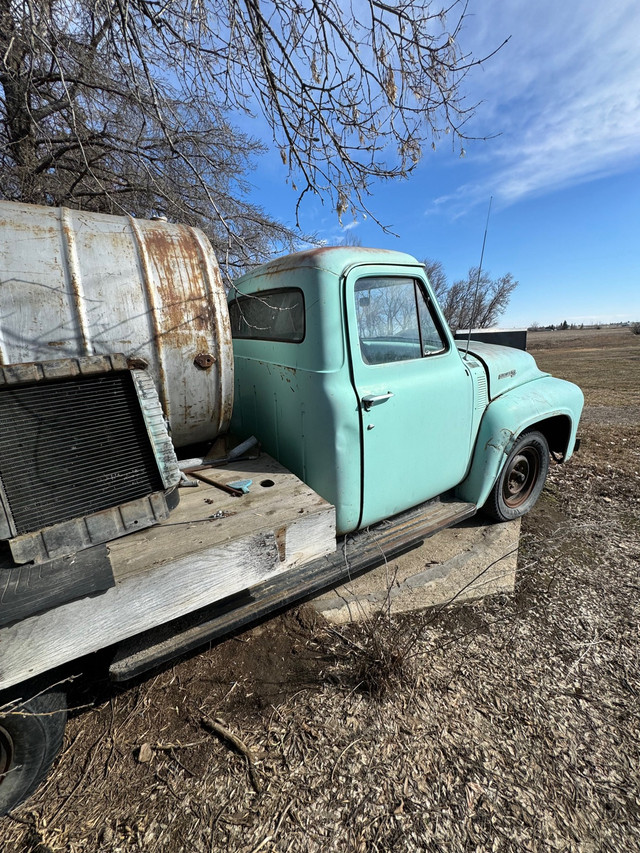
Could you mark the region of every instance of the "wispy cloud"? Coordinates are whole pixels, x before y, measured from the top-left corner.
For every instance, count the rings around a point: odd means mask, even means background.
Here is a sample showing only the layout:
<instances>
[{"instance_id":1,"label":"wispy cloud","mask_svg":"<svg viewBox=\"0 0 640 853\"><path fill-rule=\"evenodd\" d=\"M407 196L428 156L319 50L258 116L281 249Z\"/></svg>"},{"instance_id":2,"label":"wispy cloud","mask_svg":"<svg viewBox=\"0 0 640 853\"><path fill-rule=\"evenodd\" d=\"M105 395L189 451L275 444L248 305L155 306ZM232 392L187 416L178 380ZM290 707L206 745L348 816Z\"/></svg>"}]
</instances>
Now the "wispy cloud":
<instances>
[{"instance_id":1,"label":"wispy cloud","mask_svg":"<svg viewBox=\"0 0 640 853\"><path fill-rule=\"evenodd\" d=\"M468 33L477 56L510 34L511 42L472 77L470 97L483 100L471 131L480 136L501 132L499 139L468 147L476 178L436 201L435 206L459 214L491 194L503 205L605 175L622 171L640 161L640 52L637 46L640 33L640 5L634 0L618 0L617 4L586 3L560 5L554 0L542 0L534 4L524 0L505 4L490 0L469 22Z\"/></svg>"}]
</instances>

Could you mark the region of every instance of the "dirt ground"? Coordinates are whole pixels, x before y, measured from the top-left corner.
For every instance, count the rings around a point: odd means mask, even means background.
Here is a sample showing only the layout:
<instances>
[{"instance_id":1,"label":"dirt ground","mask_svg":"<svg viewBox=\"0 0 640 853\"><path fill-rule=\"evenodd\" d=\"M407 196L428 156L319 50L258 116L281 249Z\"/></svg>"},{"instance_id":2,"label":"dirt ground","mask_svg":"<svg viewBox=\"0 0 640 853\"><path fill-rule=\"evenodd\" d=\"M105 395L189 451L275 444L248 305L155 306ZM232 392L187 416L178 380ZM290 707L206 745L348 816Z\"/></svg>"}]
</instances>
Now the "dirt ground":
<instances>
[{"instance_id":1,"label":"dirt ground","mask_svg":"<svg viewBox=\"0 0 640 853\"><path fill-rule=\"evenodd\" d=\"M640 850L640 577L640 338L626 330L538 333L529 338L540 367L582 385L586 398L581 451L565 466L554 466L540 502L524 522L515 594L393 620L382 614L377 622L338 631L322 624L309 607L293 610L131 686L115 687L101 677L105 662L94 658L95 678L75 685L65 748L49 779L30 801L0 822L0 848L7 853L166 851L170 853L325 851L565 851L591 853Z\"/></svg>"}]
</instances>

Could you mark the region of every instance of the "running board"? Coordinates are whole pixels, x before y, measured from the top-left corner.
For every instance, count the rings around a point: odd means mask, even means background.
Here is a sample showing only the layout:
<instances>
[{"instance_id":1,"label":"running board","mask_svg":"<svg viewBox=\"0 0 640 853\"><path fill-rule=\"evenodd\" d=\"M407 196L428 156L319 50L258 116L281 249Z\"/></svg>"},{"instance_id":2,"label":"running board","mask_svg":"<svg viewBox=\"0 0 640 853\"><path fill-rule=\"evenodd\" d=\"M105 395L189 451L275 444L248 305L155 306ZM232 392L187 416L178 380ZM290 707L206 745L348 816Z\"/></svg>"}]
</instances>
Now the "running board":
<instances>
[{"instance_id":1,"label":"running board","mask_svg":"<svg viewBox=\"0 0 640 853\"><path fill-rule=\"evenodd\" d=\"M312 597L418 546L427 538L442 530L472 517L478 509L474 503L437 500L421 505L370 528L339 538L335 552L285 572L244 592L184 616L120 643L110 669L111 679L118 682L127 681L225 635L245 627L293 604Z\"/></svg>"}]
</instances>

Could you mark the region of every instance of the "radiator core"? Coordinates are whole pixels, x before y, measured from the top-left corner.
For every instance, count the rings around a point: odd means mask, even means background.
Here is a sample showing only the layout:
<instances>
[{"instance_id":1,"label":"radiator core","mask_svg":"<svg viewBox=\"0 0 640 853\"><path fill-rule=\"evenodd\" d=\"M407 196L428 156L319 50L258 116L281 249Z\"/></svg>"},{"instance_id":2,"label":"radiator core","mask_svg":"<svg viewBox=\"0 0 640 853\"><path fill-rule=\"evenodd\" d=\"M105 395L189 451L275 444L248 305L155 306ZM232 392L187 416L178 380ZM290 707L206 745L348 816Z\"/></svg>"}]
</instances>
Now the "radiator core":
<instances>
[{"instance_id":1,"label":"radiator core","mask_svg":"<svg viewBox=\"0 0 640 853\"><path fill-rule=\"evenodd\" d=\"M145 369L130 369L122 353L0 366L0 539L8 542L15 563L43 564L166 520L178 497L176 487L180 479L180 471L153 379Z\"/></svg>"},{"instance_id":2,"label":"radiator core","mask_svg":"<svg viewBox=\"0 0 640 853\"><path fill-rule=\"evenodd\" d=\"M17 535L36 530L134 500L164 488L145 425L137 395L130 372L124 371L36 384L31 386L0 388L0 474Z\"/></svg>"}]
</instances>

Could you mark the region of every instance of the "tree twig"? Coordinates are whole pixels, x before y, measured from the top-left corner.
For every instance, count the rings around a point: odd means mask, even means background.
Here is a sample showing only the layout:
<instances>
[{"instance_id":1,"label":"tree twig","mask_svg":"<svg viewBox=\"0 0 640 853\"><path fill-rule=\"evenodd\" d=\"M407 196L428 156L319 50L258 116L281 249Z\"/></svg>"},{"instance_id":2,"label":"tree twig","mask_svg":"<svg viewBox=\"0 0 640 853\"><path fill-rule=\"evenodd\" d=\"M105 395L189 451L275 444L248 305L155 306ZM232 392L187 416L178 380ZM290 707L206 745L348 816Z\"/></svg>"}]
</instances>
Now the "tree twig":
<instances>
[{"instance_id":1,"label":"tree twig","mask_svg":"<svg viewBox=\"0 0 640 853\"><path fill-rule=\"evenodd\" d=\"M230 745L246 759L248 769L251 782L256 793L261 793L262 789L262 785L257 772L253 755L251 751L243 741L222 724L203 715L201 721L202 725L208 730L215 734L222 740Z\"/></svg>"}]
</instances>

